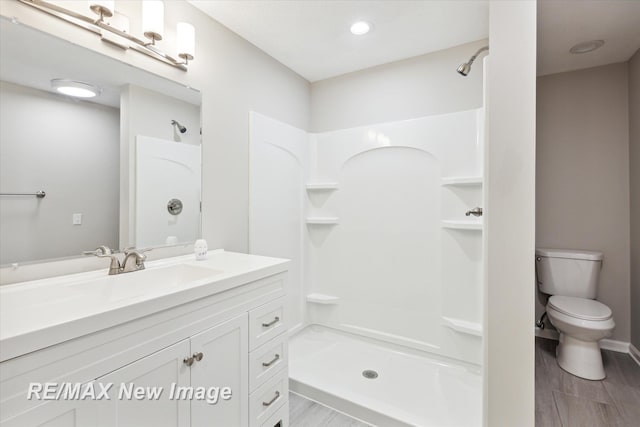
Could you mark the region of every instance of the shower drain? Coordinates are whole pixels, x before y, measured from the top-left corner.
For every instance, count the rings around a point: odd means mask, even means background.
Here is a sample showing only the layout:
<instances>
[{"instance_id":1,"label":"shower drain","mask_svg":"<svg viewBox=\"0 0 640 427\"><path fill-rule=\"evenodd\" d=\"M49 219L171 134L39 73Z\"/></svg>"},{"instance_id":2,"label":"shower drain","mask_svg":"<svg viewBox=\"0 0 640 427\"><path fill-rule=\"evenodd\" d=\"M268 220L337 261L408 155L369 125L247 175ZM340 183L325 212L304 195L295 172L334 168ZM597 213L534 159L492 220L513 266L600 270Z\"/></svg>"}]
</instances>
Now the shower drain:
<instances>
[{"instance_id":1,"label":"shower drain","mask_svg":"<svg viewBox=\"0 0 640 427\"><path fill-rule=\"evenodd\" d=\"M364 370L362 373L363 376L368 379L375 379L378 377L378 373L376 371L372 370Z\"/></svg>"}]
</instances>

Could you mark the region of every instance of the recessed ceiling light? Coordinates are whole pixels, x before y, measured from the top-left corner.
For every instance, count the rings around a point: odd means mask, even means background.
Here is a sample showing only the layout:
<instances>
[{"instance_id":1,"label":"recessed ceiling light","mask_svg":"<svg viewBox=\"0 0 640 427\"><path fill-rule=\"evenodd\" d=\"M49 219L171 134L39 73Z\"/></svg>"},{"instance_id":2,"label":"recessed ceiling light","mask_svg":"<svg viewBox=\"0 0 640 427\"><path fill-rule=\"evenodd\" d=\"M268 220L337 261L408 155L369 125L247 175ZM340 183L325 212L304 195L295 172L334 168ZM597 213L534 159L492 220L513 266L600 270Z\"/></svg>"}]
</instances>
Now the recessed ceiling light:
<instances>
[{"instance_id":1,"label":"recessed ceiling light","mask_svg":"<svg viewBox=\"0 0 640 427\"><path fill-rule=\"evenodd\" d=\"M353 24L350 28L351 33L355 35L363 35L369 32L371 28L370 24L368 22L364 21L358 21Z\"/></svg>"},{"instance_id":2,"label":"recessed ceiling light","mask_svg":"<svg viewBox=\"0 0 640 427\"><path fill-rule=\"evenodd\" d=\"M592 40L580 43L579 43L570 48L570 53L577 54L587 53L596 50L604 45L604 40Z\"/></svg>"},{"instance_id":3,"label":"recessed ceiling light","mask_svg":"<svg viewBox=\"0 0 640 427\"><path fill-rule=\"evenodd\" d=\"M91 98L101 94L101 89L94 85L87 83L65 79L52 79L51 84L53 89L62 94L69 96L81 98Z\"/></svg>"}]
</instances>

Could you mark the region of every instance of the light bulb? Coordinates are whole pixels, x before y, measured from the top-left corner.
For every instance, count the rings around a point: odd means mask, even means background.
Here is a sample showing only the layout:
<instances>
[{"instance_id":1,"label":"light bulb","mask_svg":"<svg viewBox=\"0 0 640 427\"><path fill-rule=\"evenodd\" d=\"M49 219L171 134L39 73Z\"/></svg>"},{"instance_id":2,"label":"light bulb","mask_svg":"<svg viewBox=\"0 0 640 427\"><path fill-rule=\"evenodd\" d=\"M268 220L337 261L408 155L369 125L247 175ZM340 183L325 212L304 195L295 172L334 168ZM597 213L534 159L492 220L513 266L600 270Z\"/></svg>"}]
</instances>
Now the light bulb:
<instances>
[{"instance_id":1,"label":"light bulb","mask_svg":"<svg viewBox=\"0 0 640 427\"><path fill-rule=\"evenodd\" d=\"M186 61L194 59L195 55L195 30L194 26L188 23L182 22L177 23L177 52L178 56Z\"/></svg>"},{"instance_id":2,"label":"light bulb","mask_svg":"<svg viewBox=\"0 0 640 427\"><path fill-rule=\"evenodd\" d=\"M145 37L152 40L152 44L157 40L162 40L164 31L164 3L160 0L144 0L142 3L142 27Z\"/></svg>"}]
</instances>

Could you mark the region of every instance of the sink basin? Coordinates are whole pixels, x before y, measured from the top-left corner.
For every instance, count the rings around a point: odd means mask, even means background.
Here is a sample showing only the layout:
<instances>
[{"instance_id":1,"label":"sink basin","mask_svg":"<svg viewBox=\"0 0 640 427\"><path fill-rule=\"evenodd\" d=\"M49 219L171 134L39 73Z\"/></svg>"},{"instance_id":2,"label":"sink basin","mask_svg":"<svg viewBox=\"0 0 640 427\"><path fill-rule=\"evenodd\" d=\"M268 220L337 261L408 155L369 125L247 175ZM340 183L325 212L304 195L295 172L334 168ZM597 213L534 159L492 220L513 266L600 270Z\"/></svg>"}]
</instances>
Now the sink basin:
<instances>
[{"instance_id":1,"label":"sink basin","mask_svg":"<svg viewBox=\"0 0 640 427\"><path fill-rule=\"evenodd\" d=\"M68 285L66 287L71 293L76 295L80 294L82 299L89 297L107 301L118 301L137 297L147 294L155 294L175 288L179 288L189 283L208 278L222 273L222 271L213 269L185 264L142 270L134 272L115 275Z\"/></svg>"}]
</instances>

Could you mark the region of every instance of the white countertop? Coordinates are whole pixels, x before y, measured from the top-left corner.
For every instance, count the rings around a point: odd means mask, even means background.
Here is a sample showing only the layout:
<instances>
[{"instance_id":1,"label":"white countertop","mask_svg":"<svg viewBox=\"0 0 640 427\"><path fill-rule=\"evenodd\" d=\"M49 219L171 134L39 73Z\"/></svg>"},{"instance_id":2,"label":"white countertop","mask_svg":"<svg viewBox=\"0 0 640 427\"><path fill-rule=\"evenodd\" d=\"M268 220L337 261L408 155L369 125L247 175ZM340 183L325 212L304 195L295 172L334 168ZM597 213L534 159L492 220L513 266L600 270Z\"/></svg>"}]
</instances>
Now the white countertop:
<instances>
[{"instance_id":1,"label":"white countertop","mask_svg":"<svg viewBox=\"0 0 640 427\"><path fill-rule=\"evenodd\" d=\"M148 262L145 270L108 277L108 269L0 286L0 361L4 361L30 352L107 328L236 287L245 283L286 271L289 260L215 250L208 253L208 260L195 261L194 256L189 255Z\"/></svg>"}]
</instances>

